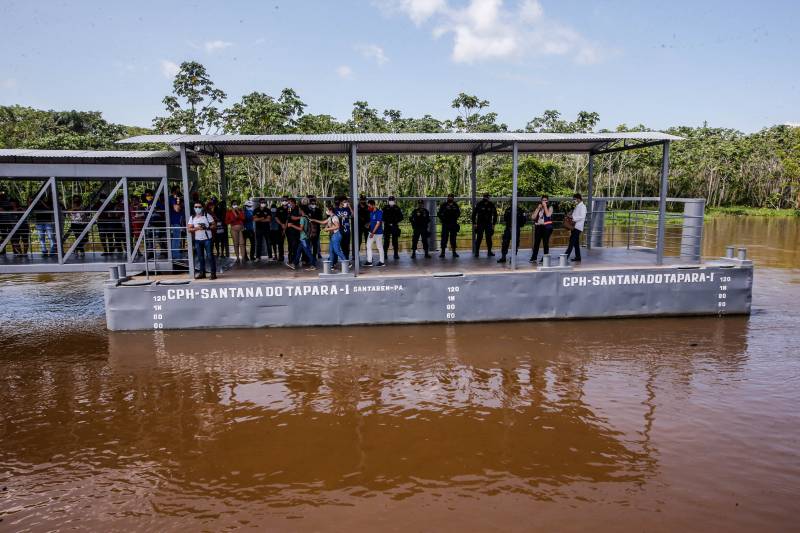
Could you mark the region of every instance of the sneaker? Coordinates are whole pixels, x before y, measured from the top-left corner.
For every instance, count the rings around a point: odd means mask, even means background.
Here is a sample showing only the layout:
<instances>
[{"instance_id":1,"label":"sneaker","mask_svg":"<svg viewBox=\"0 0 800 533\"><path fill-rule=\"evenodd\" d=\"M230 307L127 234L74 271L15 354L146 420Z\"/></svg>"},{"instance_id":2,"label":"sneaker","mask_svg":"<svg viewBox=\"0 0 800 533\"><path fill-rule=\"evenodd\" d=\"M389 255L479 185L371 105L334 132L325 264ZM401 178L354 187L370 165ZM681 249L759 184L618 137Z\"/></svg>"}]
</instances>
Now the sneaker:
<instances>
[{"instance_id":1,"label":"sneaker","mask_svg":"<svg viewBox=\"0 0 800 533\"><path fill-rule=\"evenodd\" d=\"M210 280L215 280L217 279L217 275L214 273L213 272L210 276Z\"/></svg>"},{"instance_id":2,"label":"sneaker","mask_svg":"<svg viewBox=\"0 0 800 533\"><path fill-rule=\"evenodd\" d=\"M202 273L195 276L195 279L204 279L206 278L206 274L204 273Z\"/></svg>"},{"instance_id":3,"label":"sneaker","mask_svg":"<svg viewBox=\"0 0 800 533\"><path fill-rule=\"evenodd\" d=\"M443 252L442 251L439 255L440 258L444 258L445 257L445 253Z\"/></svg>"},{"instance_id":4,"label":"sneaker","mask_svg":"<svg viewBox=\"0 0 800 533\"><path fill-rule=\"evenodd\" d=\"M579 258L574 258L569 260L571 261L569 262L576 262L580 263L581 261L581 259Z\"/></svg>"},{"instance_id":5,"label":"sneaker","mask_svg":"<svg viewBox=\"0 0 800 533\"><path fill-rule=\"evenodd\" d=\"M291 269L292 270L296 270L296 269L295 265L288 263L286 263L287 268Z\"/></svg>"},{"instance_id":6,"label":"sneaker","mask_svg":"<svg viewBox=\"0 0 800 533\"><path fill-rule=\"evenodd\" d=\"M397 253L395 253L393 257L394 257L395 260L398 260L399 258L399 254Z\"/></svg>"},{"instance_id":7,"label":"sneaker","mask_svg":"<svg viewBox=\"0 0 800 533\"><path fill-rule=\"evenodd\" d=\"M367 261L363 263L362 262L362 266L373 266L373 263L371 261Z\"/></svg>"},{"instance_id":8,"label":"sneaker","mask_svg":"<svg viewBox=\"0 0 800 533\"><path fill-rule=\"evenodd\" d=\"M314 266L310 266L304 269L306 271L315 271L318 269Z\"/></svg>"},{"instance_id":9,"label":"sneaker","mask_svg":"<svg viewBox=\"0 0 800 533\"><path fill-rule=\"evenodd\" d=\"M458 258L459 256L459 254L455 252L453 252L452 255L453 258Z\"/></svg>"},{"instance_id":10,"label":"sneaker","mask_svg":"<svg viewBox=\"0 0 800 533\"><path fill-rule=\"evenodd\" d=\"M487 253L487 257L493 257L496 255L491 251L490 251Z\"/></svg>"},{"instance_id":11,"label":"sneaker","mask_svg":"<svg viewBox=\"0 0 800 533\"><path fill-rule=\"evenodd\" d=\"M505 257L501 257L501 258L497 260L497 263L504 263L506 262L506 258Z\"/></svg>"},{"instance_id":12,"label":"sneaker","mask_svg":"<svg viewBox=\"0 0 800 533\"><path fill-rule=\"evenodd\" d=\"M379 261L374 265L377 267L382 267L386 265L384 263Z\"/></svg>"},{"instance_id":13,"label":"sneaker","mask_svg":"<svg viewBox=\"0 0 800 533\"><path fill-rule=\"evenodd\" d=\"M411 255L412 260L413 259L416 259L416 252L413 252Z\"/></svg>"},{"instance_id":14,"label":"sneaker","mask_svg":"<svg viewBox=\"0 0 800 533\"><path fill-rule=\"evenodd\" d=\"M537 260L535 256L531 256L531 259L530 257L529 262L533 263L537 262Z\"/></svg>"}]
</instances>

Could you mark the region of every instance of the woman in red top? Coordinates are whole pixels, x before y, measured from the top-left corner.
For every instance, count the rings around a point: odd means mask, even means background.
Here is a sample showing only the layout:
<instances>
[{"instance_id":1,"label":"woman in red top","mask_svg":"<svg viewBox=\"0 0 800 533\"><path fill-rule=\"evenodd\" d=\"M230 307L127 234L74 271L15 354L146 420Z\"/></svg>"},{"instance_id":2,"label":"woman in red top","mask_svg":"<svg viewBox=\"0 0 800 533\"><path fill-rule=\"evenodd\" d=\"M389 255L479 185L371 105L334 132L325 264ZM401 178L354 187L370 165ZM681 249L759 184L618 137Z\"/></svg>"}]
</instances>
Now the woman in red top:
<instances>
[{"instance_id":1,"label":"woman in red top","mask_svg":"<svg viewBox=\"0 0 800 533\"><path fill-rule=\"evenodd\" d=\"M234 248L237 264L241 259L239 258L243 256L244 261L248 261L246 250L244 235L245 214L236 201L233 201L231 209L226 212L225 219L225 223L231 230L233 238ZM241 256L240 255L241 248Z\"/></svg>"}]
</instances>

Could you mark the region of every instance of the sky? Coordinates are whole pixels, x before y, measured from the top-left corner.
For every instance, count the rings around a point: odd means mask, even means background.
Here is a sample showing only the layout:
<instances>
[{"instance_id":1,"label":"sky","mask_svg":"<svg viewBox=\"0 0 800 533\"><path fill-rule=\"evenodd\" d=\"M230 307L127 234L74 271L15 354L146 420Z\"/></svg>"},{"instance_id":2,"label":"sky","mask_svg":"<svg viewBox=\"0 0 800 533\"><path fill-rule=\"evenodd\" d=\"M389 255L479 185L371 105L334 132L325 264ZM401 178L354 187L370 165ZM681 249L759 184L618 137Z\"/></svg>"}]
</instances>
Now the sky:
<instances>
[{"instance_id":1,"label":"sky","mask_svg":"<svg viewBox=\"0 0 800 533\"><path fill-rule=\"evenodd\" d=\"M384 0L152 1L84 0L80 1L0 0L0 32L4 40L0 57L0 105L18 104L46 109L99 110L109 121L146 127L163 111L162 98L171 92L172 77L181 61L196 60L205 65L214 83L228 94L229 105L254 90L277 96L284 87L292 87L308 105L307 112L330 114L342 120L349 118L353 102L364 99L377 109L397 108L406 116L455 117L449 103L462 91L489 100L499 120L516 130L547 109L557 109L569 120L582 110L599 112L601 129L642 124L657 130L679 125L728 127L750 132L775 124L800 123L800 1L782 1L498 0Z\"/></svg>"}]
</instances>

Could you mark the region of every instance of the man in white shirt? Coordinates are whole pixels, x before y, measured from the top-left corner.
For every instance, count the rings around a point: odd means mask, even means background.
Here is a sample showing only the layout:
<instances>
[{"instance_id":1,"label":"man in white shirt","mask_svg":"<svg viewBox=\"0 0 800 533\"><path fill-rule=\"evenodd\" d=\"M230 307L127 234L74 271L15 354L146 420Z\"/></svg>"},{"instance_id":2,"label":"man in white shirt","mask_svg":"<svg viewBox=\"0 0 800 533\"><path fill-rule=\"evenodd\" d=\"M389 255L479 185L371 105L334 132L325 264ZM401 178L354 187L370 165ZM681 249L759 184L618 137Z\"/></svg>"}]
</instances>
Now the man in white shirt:
<instances>
[{"instance_id":1,"label":"man in white shirt","mask_svg":"<svg viewBox=\"0 0 800 533\"><path fill-rule=\"evenodd\" d=\"M571 231L570 235L569 244L565 253L569 259L569 257L573 249L575 250L575 256L572 261L577 262L581 262L580 240L580 236L584 228L587 210L585 205L582 200L582 196L578 193L574 193L573 198L576 202L576 205L571 214L571 217L574 223L574 227Z\"/></svg>"},{"instance_id":2,"label":"man in white shirt","mask_svg":"<svg viewBox=\"0 0 800 533\"><path fill-rule=\"evenodd\" d=\"M206 211L201 202L194 202L194 214L188 219L188 233L194 238L195 253L199 261L200 274L196 275L196 279L204 279L206 276L206 260L210 262L211 280L216 279L216 267L215 260L212 250L213 237L216 224L214 217Z\"/></svg>"}]
</instances>

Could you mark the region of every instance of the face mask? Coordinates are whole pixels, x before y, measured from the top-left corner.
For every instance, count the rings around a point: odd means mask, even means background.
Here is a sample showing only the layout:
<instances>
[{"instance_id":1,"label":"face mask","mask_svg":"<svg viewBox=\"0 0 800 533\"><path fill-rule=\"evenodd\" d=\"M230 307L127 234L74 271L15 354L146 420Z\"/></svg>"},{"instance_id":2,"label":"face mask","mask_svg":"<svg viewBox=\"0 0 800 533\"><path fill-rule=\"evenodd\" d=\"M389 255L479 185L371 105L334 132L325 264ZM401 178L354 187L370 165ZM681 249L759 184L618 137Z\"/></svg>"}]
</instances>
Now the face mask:
<instances>
[{"instance_id":1,"label":"face mask","mask_svg":"<svg viewBox=\"0 0 800 533\"><path fill-rule=\"evenodd\" d=\"M266 207L266 203L261 203L259 204L261 208L265 208Z\"/></svg>"},{"instance_id":2,"label":"face mask","mask_svg":"<svg viewBox=\"0 0 800 533\"><path fill-rule=\"evenodd\" d=\"M317 206L316 202L311 202L310 205L311 207L315 207Z\"/></svg>"},{"instance_id":3,"label":"face mask","mask_svg":"<svg viewBox=\"0 0 800 533\"><path fill-rule=\"evenodd\" d=\"M238 209L238 205L237 204L233 204L232 207L234 210Z\"/></svg>"},{"instance_id":4,"label":"face mask","mask_svg":"<svg viewBox=\"0 0 800 533\"><path fill-rule=\"evenodd\" d=\"M286 206L288 205L288 201L282 201L281 205Z\"/></svg>"},{"instance_id":5,"label":"face mask","mask_svg":"<svg viewBox=\"0 0 800 533\"><path fill-rule=\"evenodd\" d=\"M200 215L202 212L202 208L198 207L195 207L194 210L197 215Z\"/></svg>"},{"instance_id":6,"label":"face mask","mask_svg":"<svg viewBox=\"0 0 800 533\"><path fill-rule=\"evenodd\" d=\"M389 206L393 206L395 205L395 201L389 201L388 204Z\"/></svg>"},{"instance_id":7,"label":"face mask","mask_svg":"<svg viewBox=\"0 0 800 533\"><path fill-rule=\"evenodd\" d=\"M277 208L271 208L271 212L274 213L277 211Z\"/></svg>"}]
</instances>

